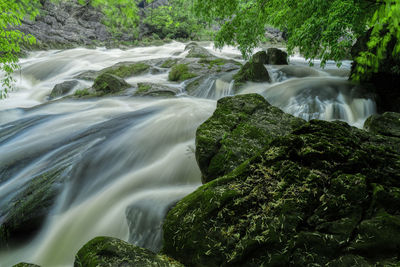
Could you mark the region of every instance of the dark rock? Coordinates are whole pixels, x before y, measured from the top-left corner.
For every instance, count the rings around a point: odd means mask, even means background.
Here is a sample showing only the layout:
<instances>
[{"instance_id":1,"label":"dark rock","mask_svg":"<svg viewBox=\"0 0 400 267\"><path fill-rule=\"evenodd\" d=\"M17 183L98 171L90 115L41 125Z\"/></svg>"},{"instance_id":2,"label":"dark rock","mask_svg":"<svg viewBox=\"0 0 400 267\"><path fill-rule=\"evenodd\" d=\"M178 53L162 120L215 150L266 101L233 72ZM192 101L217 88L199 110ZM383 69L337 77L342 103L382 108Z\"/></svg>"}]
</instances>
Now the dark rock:
<instances>
[{"instance_id":1,"label":"dark rock","mask_svg":"<svg viewBox=\"0 0 400 267\"><path fill-rule=\"evenodd\" d=\"M29 263L27 263L21 262L23 263L19 263L13 266L14 267L39 267L41 266Z\"/></svg>"},{"instance_id":2,"label":"dark rock","mask_svg":"<svg viewBox=\"0 0 400 267\"><path fill-rule=\"evenodd\" d=\"M388 136L400 138L400 113L388 112L383 113L385 114L380 115L376 114L369 117L364 124L364 128L369 131L373 133Z\"/></svg>"},{"instance_id":3,"label":"dark rock","mask_svg":"<svg viewBox=\"0 0 400 267\"><path fill-rule=\"evenodd\" d=\"M268 60L267 53L264 51L260 51L256 53L252 56L252 60L254 63L258 63L267 64L267 58Z\"/></svg>"},{"instance_id":4,"label":"dark rock","mask_svg":"<svg viewBox=\"0 0 400 267\"><path fill-rule=\"evenodd\" d=\"M350 126L342 122L329 122L313 120L284 135L273 138L260 150L248 150L248 159L231 172L204 185L180 201L168 214L164 224L164 243L163 252L188 266L355 266L395 266L399 264L400 228L400 152L382 137ZM236 129L231 122L236 117L227 115L235 112L220 104L213 117L225 112L226 119L215 124L215 129ZM217 132L209 135L217 150L219 140L226 138ZM241 145L242 139L228 145L231 150ZM242 104L244 110L256 100L249 100ZM210 127L212 119L204 123ZM254 121L259 116L255 112ZM275 117L272 108L271 117Z\"/></svg>"},{"instance_id":5,"label":"dark rock","mask_svg":"<svg viewBox=\"0 0 400 267\"><path fill-rule=\"evenodd\" d=\"M56 185L62 183L66 178L63 173L65 166L63 167L58 167L33 177L23 188L20 192L4 205L0 208L0 247L8 247L13 246L28 240L36 234L42 225L61 189Z\"/></svg>"},{"instance_id":6,"label":"dark rock","mask_svg":"<svg viewBox=\"0 0 400 267\"><path fill-rule=\"evenodd\" d=\"M138 89L135 93L134 96L142 96L163 97L171 97L175 96L181 91L177 88L169 87L164 85L151 83L138 83Z\"/></svg>"},{"instance_id":7,"label":"dark rock","mask_svg":"<svg viewBox=\"0 0 400 267\"><path fill-rule=\"evenodd\" d=\"M122 91L130 87L131 87L126 81L119 77L108 73L104 73L97 77L95 80L92 88L94 89L96 93L100 95L117 93Z\"/></svg>"},{"instance_id":8,"label":"dark rock","mask_svg":"<svg viewBox=\"0 0 400 267\"><path fill-rule=\"evenodd\" d=\"M270 77L268 72L263 63L257 63L250 61L244 65L234 77L235 82L240 85L241 84L248 81L259 82L270 82Z\"/></svg>"},{"instance_id":9,"label":"dark rock","mask_svg":"<svg viewBox=\"0 0 400 267\"><path fill-rule=\"evenodd\" d=\"M94 81L97 76L98 76L98 72L97 71L89 70L87 71L85 71L81 73L74 77L76 79L80 79L85 80Z\"/></svg>"},{"instance_id":10,"label":"dark rock","mask_svg":"<svg viewBox=\"0 0 400 267\"><path fill-rule=\"evenodd\" d=\"M73 81L67 81L60 84L55 85L49 97L51 99L65 95L69 93L78 83L76 80L71 80Z\"/></svg>"},{"instance_id":11,"label":"dark rock","mask_svg":"<svg viewBox=\"0 0 400 267\"><path fill-rule=\"evenodd\" d=\"M276 65L288 65L287 57L288 57L287 53L279 49L275 48L268 48L267 51L267 59L265 64Z\"/></svg>"},{"instance_id":12,"label":"dark rock","mask_svg":"<svg viewBox=\"0 0 400 267\"><path fill-rule=\"evenodd\" d=\"M305 123L303 120L283 112L279 109L270 105L262 96L255 94L249 94L223 98L218 101L217 108L212 117L210 118L198 128L196 135L196 159L202 173L202 181L205 183L230 172L246 160L254 155L261 149L277 136L282 136Z\"/></svg>"},{"instance_id":13,"label":"dark rock","mask_svg":"<svg viewBox=\"0 0 400 267\"><path fill-rule=\"evenodd\" d=\"M208 51L208 50L198 44L194 42L192 42L185 46L185 51L189 50L188 55L185 57L190 58L215 58L215 56L209 52Z\"/></svg>"},{"instance_id":14,"label":"dark rock","mask_svg":"<svg viewBox=\"0 0 400 267\"><path fill-rule=\"evenodd\" d=\"M96 237L83 246L78 252L75 258L74 267L93 266L101 267L112 266L145 266L168 267L183 267L183 265L176 261L164 255L160 255L143 248L138 247L118 239L110 237Z\"/></svg>"}]
</instances>

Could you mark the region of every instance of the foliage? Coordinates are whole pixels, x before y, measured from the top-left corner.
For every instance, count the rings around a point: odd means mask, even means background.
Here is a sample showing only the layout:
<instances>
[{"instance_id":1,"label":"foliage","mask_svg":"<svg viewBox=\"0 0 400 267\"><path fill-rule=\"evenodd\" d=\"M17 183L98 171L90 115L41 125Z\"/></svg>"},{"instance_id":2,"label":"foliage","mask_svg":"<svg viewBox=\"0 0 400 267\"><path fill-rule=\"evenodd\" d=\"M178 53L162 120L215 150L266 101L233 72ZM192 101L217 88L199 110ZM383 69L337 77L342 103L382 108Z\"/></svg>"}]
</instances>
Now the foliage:
<instances>
[{"instance_id":1,"label":"foliage","mask_svg":"<svg viewBox=\"0 0 400 267\"><path fill-rule=\"evenodd\" d=\"M221 27L215 38L216 47L221 47L225 45L237 45L244 56L249 57L254 49L264 38L264 26L271 25L277 27L286 32L288 36L287 46L289 53L293 53L295 48L299 49L300 53L310 60L320 57L323 66L330 59L338 61L348 56L350 48L356 39L366 32L369 27L374 26L374 33L369 44L369 51L357 60L362 61L364 68L368 67L372 70L376 70L379 63L384 56L387 43L393 38L399 41L399 19L400 5L399 1L387 0L380 1L376 0L334 0L330 1L318 0L231 0L218 1L208 0L194 0L194 7L198 15L210 22L217 21ZM382 35L384 24L388 25L388 31ZM400 49L399 43L393 53L398 53Z\"/></svg>"},{"instance_id":2,"label":"foliage","mask_svg":"<svg viewBox=\"0 0 400 267\"><path fill-rule=\"evenodd\" d=\"M178 64L174 66L173 66L170 72L169 71L168 79L171 81L183 81L192 78L196 77L197 75L188 71L190 70L186 64Z\"/></svg>"},{"instance_id":3,"label":"foliage","mask_svg":"<svg viewBox=\"0 0 400 267\"><path fill-rule=\"evenodd\" d=\"M206 27L206 23L200 20L193 15L191 5L191 1L179 0L170 0L168 5L163 5L154 9L150 8L147 11L146 16L143 22L150 30L148 31L162 39L167 38L175 39L180 38L200 39L205 35L209 35L205 29Z\"/></svg>"},{"instance_id":4,"label":"foliage","mask_svg":"<svg viewBox=\"0 0 400 267\"><path fill-rule=\"evenodd\" d=\"M102 12L105 16L103 23L107 26L109 31L113 34L113 36L118 38L123 32L132 32L133 36L138 34L135 30L139 19L138 13L138 9L135 1L129 0L78 0L79 4L86 5L91 4L92 6L100 8Z\"/></svg>"},{"instance_id":5,"label":"foliage","mask_svg":"<svg viewBox=\"0 0 400 267\"><path fill-rule=\"evenodd\" d=\"M0 82L0 98L4 98L12 87L13 78L11 76L13 72L19 68L18 61L18 55L21 51L21 45L26 42L27 43L32 44L36 41L33 36L25 34L13 28L21 24L21 20L27 15L30 15L32 19L37 15L36 1L22 0L18 1L10 0L0 0L0 11L1 9L0 18L0 72L4 72L5 75Z\"/></svg>"}]
</instances>

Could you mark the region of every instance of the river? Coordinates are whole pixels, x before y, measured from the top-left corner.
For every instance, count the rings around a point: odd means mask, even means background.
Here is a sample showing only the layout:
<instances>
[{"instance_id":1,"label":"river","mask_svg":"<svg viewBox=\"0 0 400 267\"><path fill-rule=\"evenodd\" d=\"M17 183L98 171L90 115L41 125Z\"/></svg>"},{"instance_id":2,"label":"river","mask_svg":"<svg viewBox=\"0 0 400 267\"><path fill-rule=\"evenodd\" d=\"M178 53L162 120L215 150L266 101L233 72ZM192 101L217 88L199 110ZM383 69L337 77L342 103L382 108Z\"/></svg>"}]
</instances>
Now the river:
<instances>
[{"instance_id":1,"label":"river","mask_svg":"<svg viewBox=\"0 0 400 267\"><path fill-rule=\"evenodd\" d=\"M85 70L99 70L122 61L135 61L186 56L185 43L173 42L159 47L142 47L125 50L100 48L94 49L79 48L62 51L47 51L33 52L20 61L21 70L15 74L16 83L14 91L10 92L8 98L0 102L0 169L4 175L0 179L0 207L4 207L38 175L61 168L63 178L56 199L39 233L29 243L17 248L0 251L0 266L9 266L22 261L35 263L44 267L63 266L72 266L76 252L91 238L102 235L113 236L156 251L161 248L162 221L167 211L176 201L193 191L201 184L200 173L194 154L195 133L198 126L211 116L216 107L217 99L232 94L232 81L223 78L207 80L191 97L185 93L185 83L170 83L166 71L155 74L145 74L125 79L134 87L139 82L147 81L178 87L181 92L176 98L149 98L124 96L89 99L62 99L51 101L47 98L55 84L70 80ZM351 64L345 60L340 68L329 61L325 69L320 69L318 60L314 62L315 67L309 67L307 62L299 56L293 56L289 66L266 66L272 78L272 83L248 83L239 93L260 93L272 104L287 112L305 119L343 120L356 127L361 127L366 118L375 112L375 103L363 95L361 90L346 80ZM241 54L236 49L229 47L214 51L210 43L202 43L210 52L220 57L239 59ZM91 86L91 81L80 80L74 91Z\"/></svg>"}]
</instances>

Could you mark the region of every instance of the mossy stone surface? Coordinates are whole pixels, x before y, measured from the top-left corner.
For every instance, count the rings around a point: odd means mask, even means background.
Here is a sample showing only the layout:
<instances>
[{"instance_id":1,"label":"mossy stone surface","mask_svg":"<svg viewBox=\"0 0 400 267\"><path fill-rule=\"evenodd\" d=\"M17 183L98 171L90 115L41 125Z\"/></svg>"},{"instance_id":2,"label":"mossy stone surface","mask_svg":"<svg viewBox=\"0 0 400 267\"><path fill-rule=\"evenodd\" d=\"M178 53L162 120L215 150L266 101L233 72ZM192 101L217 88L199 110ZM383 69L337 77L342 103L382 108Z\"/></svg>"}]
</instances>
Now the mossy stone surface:
<instances>
[{"instance_id":1,"label":"mossy stone surface","mask_svg":"<svg viewBox=\"0 0 400 267\"><path fill-rule=\"evenodd\" d=\"M266 63L264 64L277 65L288 65L288 60L287 62L288 55L287 53L277 48L268 48L267 51L266 59Z\"/></svg>"},{"instance_id":2,"label":"mossy stone surface","mask_svg":"<svg viewBox=\"0 0 400 267\"><path fill-rule=\"evenodd\" d=\"M187 58L206 58L215 57L215 56L211 54L208 50L198 44L194 42L192 42L185 46L185 51L189 51L186 57Z\"/></svg>"},{"instance_id":3,"label":"mossy stone surface","mask_svg":"<svg viewBox=\"0 0 400 267\"><path fill-rule=\"evenodd\" d=\"M95 90L98 95L102 95L109 94L117 93L126 89L130 87L130 86L126 81L119 77L108 73L104 73L104 74L99 75L95 80L92 88Z\"/></svg>"},{"instance_id":4,"label":"mossy stone surface","mask_svg":"<svg viewBox=\"0 0 400 267\"><path fill-rule=\"evenodd\" d=\"M8 201L6 205L1 207L0 212L0 247L6 247L13 246L30 239L39 230L43 223L61 189L56 183L63 183L65 176L63 175L64 167L60 167L46 172L32 178L25 187L25 189L20 192L10 201Z\"/></svg>"},{"instance_id":5,"label":"mossy stone surface","mask_svg":"<svg viewBox=\"0 0 400 267\"><path fill-rule=\"evenodd\" d=\"M111 74L117 76L121 78L125 78L133 76L142 74L150 69L150 65L147 64L142 62L134 63L122 62L115 65L105 69L101 70L100 74L106 73Z\"/></svg>"},{"instance_id":6,"label":"mossy stone surface","mask_svg":"<svg viewBox=\"0 0 400 267\"><path fill-rule=\"evenodd\" d=\"M29 263L21 262L23 263L19 263L13 266L14 267L41 267L38 265Z\"/></svg>"},{"instance_id":7,"label":"mossy stone surface","mask_svg":"<svg viewBox=\"0 0 400 267\"><path fill-rule=\"evenodd\" d=\"M283 112L278 108L272 106L261 96L257 94L248 94L220 99L217 104L217 108L212 117L200 126L196 133L196 159L201 170L203 183L208 182L231 171L243 162L254 155L274 138L286 134L305 123L305 121Z\"/></svg>"},{"instance_id":8,"label":"mossy stone surface","mask_svg":"<svg viewBox=\"0 0 400 267\"><path fill-rule=\"evenodd\" d=\"M256 53L252 56L252 60L254 63L258 63L267 64L267 61L268 57L266 51L260 51Z\"/></svg>"},{"instance_id":9,"label":"mossy stone surface","mask_svg":"<svg viewBox=\"0 0 400 267\"><path fill-rule=\"evenodd\" d=\"M386 112L382 114L376 114L369 117L366 121L364 125L364 128L369 131L373 133L380 134L386 136L390 136L400 138L400 113L390 112Z\"/></svg>"},{"instance_id":10,"label":"mossy stone surface","mask_svg":"<svg viewBox=\"0 0 400 267\"><path fill-rule=\"evenodd\" d=\"M52 91L49 96L50 99L53 99L64 95L70 92L78 83L76 80L72 80L70 81L66 81L62 83L55 85Z\"/></svg>"},{"instance_id":11,"label":"mossy stone surface","mask_svg":"<svg viewBox=\"0 0 400 267\"><path fill-rule=\"evenodd\" d=\"M156 254L146 249L138 247L116 238L108 237L96 237L83 246L78 252L75 258L74 267L91 267L126 266L130 266L145 267L149 266L160 267L183 267L183 265L176 261L164 255Z\"/></svg>"},{"instance_id":12,"label":"mossy stone surface","mask_svg":"<svg viewBox=\"0 0 400 267\"><path fill-rule=\"evenodd\" d=\"M180 92L178 88L174 88L159 84L149 83L145 82L147 83L138 83L138 88L134 95L135 96L142 96L161 97L173 97Z\"/></svg>"},{"instance_id":13,"label":"mossy stone surface","mask_svg":"<svg viewBox=\"0 0 400 267\"><path fill-rule=\"evenodd\" d=\"M168 213L164 226L164 243L163 252L188 266L398 266L400 262L400 209L400 153L395 147L380 136L352 127L342 122L329 122L315 120L303 124L282 136L276 136L260 150L252 155L234 170L204 185L183 199ZM232 118L224 121L218 128L230 127ZM233 146L240 146L242 140L238 140ZM220 104L215 113L222 112Z\"/></svg>"},{"instance_id":14,"label":"mossy stone surface","mask_svg":"<svg viewBox=\"0 0 400 267\"><path fill-rule=\"evenodd\" d=\"M257 82L270 82L271 80L268 72L263 63L258 62L258 63L250 61L249 61L240 69L238 73L234 75L234 79L237 84L239 84L239 85L248 81Z\"/></svg>"},{"instance_id":15,"label":"mossy stone surface","mask_svg":"<svg viewBox=\"0 0 400 267\"><path fill-rule=\"evenodd\" d=\"M190 72L187 64L177 64L175 65L174 65L169 73L168 77L169 81L182 81L193 78L197 76L196 74Z\"/></svg>"}]
</instances>

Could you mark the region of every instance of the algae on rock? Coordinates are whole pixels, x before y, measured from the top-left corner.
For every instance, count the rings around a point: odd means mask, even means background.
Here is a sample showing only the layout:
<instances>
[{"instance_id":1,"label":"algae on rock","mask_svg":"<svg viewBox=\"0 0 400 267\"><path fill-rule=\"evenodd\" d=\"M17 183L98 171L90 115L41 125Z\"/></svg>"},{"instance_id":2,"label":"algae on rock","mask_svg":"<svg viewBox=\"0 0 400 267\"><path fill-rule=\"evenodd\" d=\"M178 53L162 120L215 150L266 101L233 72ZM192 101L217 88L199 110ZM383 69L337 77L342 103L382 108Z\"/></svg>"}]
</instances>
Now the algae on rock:
<instances>
[{"instance_id":1,"label":"algae on rock","mask_svg":"<svg viewBox=\"0 0 400 267\"><path fill-rule=\"evenodd\" d=\"M183 267L183 265L176 261L164 255L157 254L146 249L138 247L116 238L108 237L96 237L84 245L78 252L75 258L74 267L97 266L95 267L118 266L137 266L173 267Z\"/></svg>"}]
</instances>

